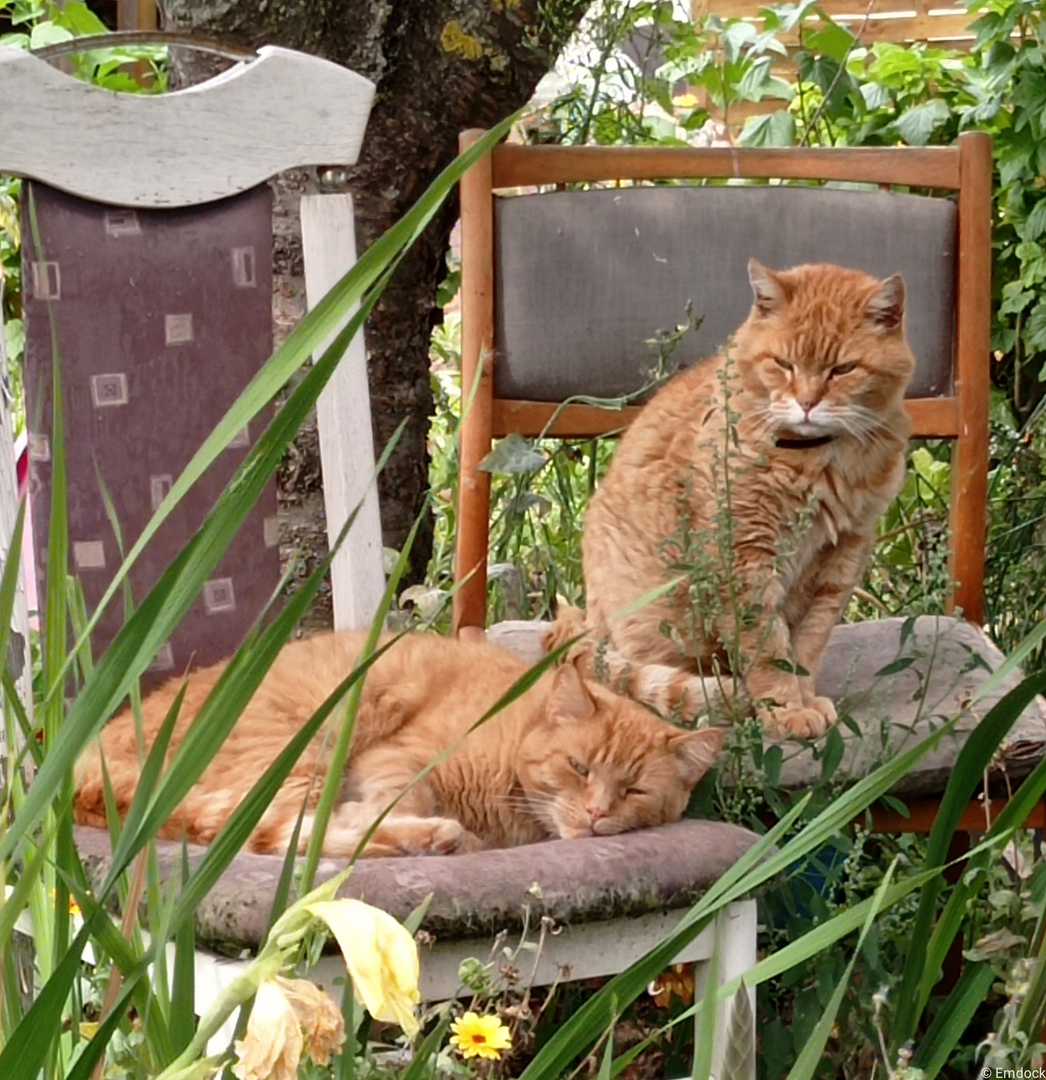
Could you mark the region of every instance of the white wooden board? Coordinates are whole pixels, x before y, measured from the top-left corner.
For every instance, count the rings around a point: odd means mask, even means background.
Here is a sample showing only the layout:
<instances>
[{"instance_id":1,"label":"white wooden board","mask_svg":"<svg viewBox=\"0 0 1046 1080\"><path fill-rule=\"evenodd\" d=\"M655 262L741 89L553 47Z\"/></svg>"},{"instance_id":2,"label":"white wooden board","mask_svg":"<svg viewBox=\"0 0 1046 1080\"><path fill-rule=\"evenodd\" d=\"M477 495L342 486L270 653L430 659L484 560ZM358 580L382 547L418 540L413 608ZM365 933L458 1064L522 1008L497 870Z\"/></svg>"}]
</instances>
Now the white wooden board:
<instances>
[{"instance_id":1,"label":"white wooden board","mask_svg":"<svg viewBox=\"0 0 1046 1080\"><path fill-rule=\"evenodd\" d=\"M305 165L346 165L357 161L375 89L369 80L328 60L272 46L261 47L258 58L240 63L213 79L182 91L161 95L118 94L77 80L21 49L0 46L0 172L36 178L68 192L105 203L138 207L182 206L215 200L247 189L284 170Z\"/></svg>"},{"instance_id":2,"label":"white wooden board","mask_svg":"<svg viewBox=\"0 0 1046 1080\"><path fill-rule=\"evenodd\" d=\"M362 333L355 336L316 405L328 536L332 545L356 506L361 508L331 568L335 629L360 629L369 626L380 603L385 585L378 499L374 479L375 463L365 348ZM352 199L347 193L303 196L300 206L307 298L312 309L356 261Z\"/></svg>"}]
</instances>

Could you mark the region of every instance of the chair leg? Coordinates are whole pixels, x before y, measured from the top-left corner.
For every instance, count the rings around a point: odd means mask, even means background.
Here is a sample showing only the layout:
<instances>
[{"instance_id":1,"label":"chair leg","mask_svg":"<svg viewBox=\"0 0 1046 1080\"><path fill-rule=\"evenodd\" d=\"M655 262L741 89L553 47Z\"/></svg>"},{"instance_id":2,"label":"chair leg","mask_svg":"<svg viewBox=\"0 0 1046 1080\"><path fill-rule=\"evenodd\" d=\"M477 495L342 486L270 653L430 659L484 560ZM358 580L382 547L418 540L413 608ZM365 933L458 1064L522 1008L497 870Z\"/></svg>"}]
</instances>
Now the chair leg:
<instances>
[{"instance_id":1,"label":"chair leg","mask_svg":"<svg viewBox=\"0 0 1046 1080\"><path fill-rule=\"evenodd\" d=\"M733 904L718 916L716 922L716 951L718 955L718 984L715 988L707 986L709 966L707 960L695 964L695 1000L744 974L754 966L757 960L757 906L755 900L745 900ZM732 1079L755 1080L756 1073L755 1004L755 988L740 988L737 993L719 1004L716 1019L711 1073L713 1077L723 1076L729 1053ZM701 1038L700 1017L695 1015L695 1043ZM744 1056L738 1059L739 1050Z\"/></svg>"}]
</instances>

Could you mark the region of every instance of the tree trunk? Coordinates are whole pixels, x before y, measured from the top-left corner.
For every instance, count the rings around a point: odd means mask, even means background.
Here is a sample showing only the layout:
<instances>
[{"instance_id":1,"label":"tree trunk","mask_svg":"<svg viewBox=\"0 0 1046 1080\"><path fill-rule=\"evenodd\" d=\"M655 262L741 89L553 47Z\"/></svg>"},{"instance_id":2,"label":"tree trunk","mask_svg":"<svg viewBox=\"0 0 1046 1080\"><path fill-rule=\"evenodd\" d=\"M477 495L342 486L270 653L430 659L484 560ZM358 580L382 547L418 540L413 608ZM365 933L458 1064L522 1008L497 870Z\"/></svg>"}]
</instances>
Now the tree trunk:
<instances>
[{"instance_id":1,"label":"tree trunk","mask_svg":"<svg viewBox=\"0 0 1046 1080\"><path fill-rule=\"evenodd\" d=\"M378 89L360 161L347 179L356 207L358 246L360 252L403 215L457 152L457 137L464 128L490 126L525 103L588 5L588 0L303 0L161 0L165 27L198 30L251 47L271 43L312 52L352 68L375 82ZM436 289L445 272L445 254L458 207L449 201L400 265L367 325L366 337L376 447L379 452L402 419L408 418L406 431L378 486L385 546L400 548L419 512L426 515L411 558L411 580L423 577L431 549L431 516L425 508L428 479L427 431L433 403L429 380L428 348L431 330L441 315L434 302ZM299 265L301 256L291 255L290 264Z\"/></svg>"}]
</instances>

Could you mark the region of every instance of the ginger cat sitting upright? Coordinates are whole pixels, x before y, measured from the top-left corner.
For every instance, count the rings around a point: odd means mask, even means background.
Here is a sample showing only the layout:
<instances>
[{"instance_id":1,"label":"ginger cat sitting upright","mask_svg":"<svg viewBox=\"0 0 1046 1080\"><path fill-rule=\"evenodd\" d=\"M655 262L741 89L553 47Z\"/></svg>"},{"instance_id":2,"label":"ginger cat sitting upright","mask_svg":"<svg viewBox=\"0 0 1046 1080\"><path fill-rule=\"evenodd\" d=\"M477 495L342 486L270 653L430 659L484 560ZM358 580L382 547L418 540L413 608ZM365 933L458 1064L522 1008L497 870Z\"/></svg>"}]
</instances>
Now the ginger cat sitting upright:
<instances>
[{"instance_id":1,"label":"ginger cat sitting upright","mask_svg":"<svg viewBox=\"0 0 1046 1080\"><path fill-rule=\"evenodd\" d=\"M404 796L376 831L364 854L385 856L453 852L520 845L548 839L610 835L680 819L693 786L713 762L723 743L721 730L683 731L653 716L645 708L582 679L571 663L544 675L525 693L473 733L468 730L528 670L525 662L496 646L414 633L394 643L367 672L340 801L326 831L323 853L348 858L376 818L422 769L463 735L462 744ZM220 750L159 835L204 843L212 841L242 798L296 732L353 669L365 635L344 631L286 644ZM75 817L82 825L105 825L102 754L121 817L127 811L141 774L131 711L123 710L107 726L76 767ZM323 730L304 752L249 839L251 851L285 852L304 799L312 810L324 777ZM192 673L172 738L172 753L226 666L220 664ZM145 740L151 745L181 686L175 679L148 696L141 705ZM311 815L305 814L301 845L308 839Z\"/></svg>"},{"instance_id":2,"label":"ginger cat sitting upright","mask_svg":"<svg viewBox=\"0 0 1046 1080\"><path fill-rule=\"evenodd\" d=\"M585 517L582 546L588 615L565 609L548 638L552 645L586 625L604 638L600 661L612 684L656 706L699 712L716 689L713 664L729 671L724 643L730 643L747 693L771 730L808 737L820 736L837 717L833 703L815 692L817 669L829 635L861 574L872 544L875 523L903 485L909 424L902 401L915 364L903 330L904 286L899 274L881 281L861 272L822 263L775 273L752 259L748 270L755 303L735 338L718 356L674 377L643 409L625 435ZM691 566L721 567L719 580L690 581L662 599L617 618L618 613L675 577L689 560Z\"/></svg>"}]
</instances>

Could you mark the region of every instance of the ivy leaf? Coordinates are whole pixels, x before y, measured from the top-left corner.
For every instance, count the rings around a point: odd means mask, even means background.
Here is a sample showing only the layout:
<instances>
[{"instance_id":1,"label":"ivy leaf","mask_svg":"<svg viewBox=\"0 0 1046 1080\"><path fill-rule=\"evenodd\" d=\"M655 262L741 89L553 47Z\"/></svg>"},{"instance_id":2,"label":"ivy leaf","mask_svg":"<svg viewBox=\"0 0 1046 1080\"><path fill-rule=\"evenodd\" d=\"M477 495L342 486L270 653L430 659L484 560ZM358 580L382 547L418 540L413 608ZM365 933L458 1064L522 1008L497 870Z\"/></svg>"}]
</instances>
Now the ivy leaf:
<instances>
[{"instance_id":1,"label":"ivy leaf","mask_svg":"<svg viewBox=\"0 0 1046 1080\"><path fill-rule=\"evenodd\" d=\"M754 63L745 73L738 86L738 96L743 100L757 102L769 97L790 101L794 94L792 86L784 80L771 74L771 57L764 57Z\"/></svg>"},{"instance_id":2,"label":"ivy leaf","mask_svg":"<svg viewBox=\"0 0 1046 1080\"><path fill-rule=\"evenodd\" d=\"M751 117L747 120L739 138L740 145L754 147L787 147L795 144L795 121L793 116L784 109L763 116Z\"/></svg>"},{"instance_id":3,"label":"ivy leaf","mask_svg":"<svg viewBox=\"0 0 1046 1080\"><path fill-rule=\"evenodd\" d=\"M841 64L845 59L855 40L853 35L844 27L833 21L829 21L814 29L807 30L803 35L803 42L805 47L813 51L822 53Z\"/></svg>"},{"instance_id":4,"label":"ivy leaf","mask_svg":"<svg viewBox=\"0 0 1046 1080\"><path fill-rule=\"evenodd\" d=\"M478 466L479 470L495 474L510 475L534 472L543 467L547 459L544 453L538 450L523 436L517 432L513 432L500 441Z\"/></svg>"},{"instance_id":5,"label":"ivy leaf","mask_svg":"<svg viewBox=\"0 0 1046 1080\"><path fill-rule=\"evenodd\" d=\"M1022 236L1029 240L1038 240L1046 231L1046 198L1039 198L1026 220Z\"/></svg>"},{"instance_id":6,"label":"ivy leaf","mask_svg":"<svg viewBox=\"0 0 1046 1080\"><path fill-rule=\"evenodd\" d=\"M874 111L888 107L892 102L891 91L880 83L869 82L860 85L860 92L869 111Z\"/></svg>"},{"instance_id":7,"label":"ivy leaf","mask_svg":"<svg viewBox=\"0 0 1046 1080\"><path fill-rule=\"evenodd\" d=\"M909 145L918 146L926 145L935 128L947 121L951 115L951 110L944 100L936 98L915 106L902 114L890 127Z\"/></svg>"},{"instance_id":8,"label":"ivy leaf","mask_svg":"<svg viewBox=\"0 0 1046 1080\"><path fill-rule=\"evenodd\" d=\"M1033 115L1041 115L1046 109L1046 76L1041 71L1025 69L1017 79L1013 88L1013 100L1015 104Z\"/></svg>"},{"instance_id":9,"label":"ivy leaf","mask_svg":"<svg viewBox=\"0 0 1046 1080\"><path fill-rule=\"evenodd\" d=\"M728 62L735 63L740 57L742 48L753 43L758 35L755 26L751 23L738 20L729 24L724 31L722 37L724 49Z\"/></svg>"},{"instance_id":10,"label":"ivy leaf","mask_svg":"<svg viewBox=\"0 0 1046 1080\"><path fill-rule=\"evenodd\" d=\"M1022 281L1015 281L1007 284L1003 289L1003 299L998 311L999 316L1013 315L1018 314L1024 310L1035 295L1033 291L1025 289Z\"/></svg>"}]
</instances>

